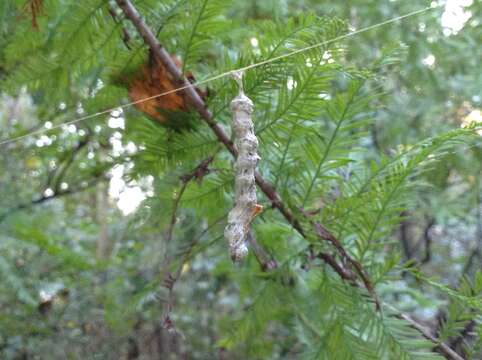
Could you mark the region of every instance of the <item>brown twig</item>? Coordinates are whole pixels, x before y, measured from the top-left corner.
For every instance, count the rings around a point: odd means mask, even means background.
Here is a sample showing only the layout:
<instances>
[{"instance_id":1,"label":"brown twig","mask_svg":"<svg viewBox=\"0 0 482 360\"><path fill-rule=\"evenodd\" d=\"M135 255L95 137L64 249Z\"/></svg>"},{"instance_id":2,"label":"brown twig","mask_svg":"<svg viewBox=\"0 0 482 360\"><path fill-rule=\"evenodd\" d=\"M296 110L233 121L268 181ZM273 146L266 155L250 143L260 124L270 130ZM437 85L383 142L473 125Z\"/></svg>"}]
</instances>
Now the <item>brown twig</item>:
<instances>
[{"instance_id":1,"label":"brown twig","mask_svg":"<svg viewBox=\"0 0 482 360\"><path fill-rule=\"evenodd\" d=\"M373 298L375 302L378 311L380 308L380 303L369 277L365 272L361 264L350 256L343 247L339 240L319 222L313 221L310 220L318 237L329 242L336 250L345 262L355 269L364 286ZM332 267L340 276L346 280L350 280L353 282L353 276L336 263L335 259L330 255L325 253L321 253L316 256L322 259ZM306 218L310 218L311 213L307 213L302 207L300 211Z\"/></svg>"},{"instance_id":2,"label":"brown twig","mask_svg":"<svg viewBox=\"0 0 482 360\"><path fill-rule=\"evenodd\" d=\"M176 222L177 211L180 201L185 190L189 182L194 179L201 181L203 177L209 173L210 171L208 167L215 157L212 155L202 161L195 169L188 173L179 177L182 183L182 184L178 194L174 200L173 209L169 226L167 233L166 240L167 244L171 242L174 226Z\"/></svg>"},{"instance_id":3,"label":"brown twig","mask_svg":"<svg viewBox=\"0 0 482 360\"><path fill-rule=\"evenodd\" d=\"M171 214L171 218L167 232L166 239L166 244L171 243L174 227L176 222L178 206L187 187L190 181L194 179L201 181L205 175L209 174L209 166L214 158L214 154L205 159L194 169L190 172L184 175L180 176L180 179L182 184L178 194L177 195L174 200L173 209ZM180 275L182 270L182 264L177 270L174 276L167 270L164 276L163 286L168 290L168 297L163 306L163 315L162 326L169 331L176 331L174 324L170 316L174 301L173 287ZM169 269L170 265L170 261L168 257L168 252L167 249L164 259L164 268Z\"/></svg>"},{"instance_id":4,"label":"brown twig","mask_svg":"<svg viewBox=\"0 0 482 360\"><path fill-rule=\"evenodd\" d=\"M212 130L218 139L227 149L232 155L236 157L237 153L233 143L225 132L215 121L212 114L208 109L204 101L196 91L190 82L186 79L169 54L159 43L157 39L151 30L144 22L135 8L129 0L116 0L119 7L123 10L126 17L131 21L150 49L153 54L156 55L180 87L187 86L183 91L189 100L191 105L199 114L204 121ZM305 234L299 222L283 203L276 191L269 183L264 180L260 174L256 171L255 178L256 182L259 187L271 202L273 207L277 208L291 225L301 234Z\"/></svg>"},{"instance_id":5,"label":"brown twig","mask_svg":"<svg viewBox=\"0 0 482 360\"><path fill-rule=\"evenodd\" d=\"M343 279L350 282L355 282L355 280L354 276L345 269L340 266L332 256L328 254L323 252L319 252L315 256L321 259L325 262L329 264L341 277Z\"/></svg>"},{"instance_id":6,"label":"brown twig","mask_svg":"<svg viewBox=\"0 0 482 360\"><path fill-rule=\"evenodd\" d=\"M190 181L194 180L201 181L210 171L209 166L214 159L214 154L205 159L189 173L179 176L182 184L178 194L175 198L169 226L166 237L166 243L171 243L173 232L176 221L178 207L181 200L182 196ZM183 261L177 269L173 276L172 272L167 271L164 277L163 285L168 291L168 297L163 306L163 319L162 321L163 327L170 331L178 333L170 316L174 303L174 293L173 289L176 282L180 277L185 260ZM252 236L251 243L255 256L263 271L268 271L277 268L277 264L275 260L270 258L262 247L256 241ZM171 265L166 252L165 262L164 266L167 270ZM192 248L197 241L191 244L188 255ZM207 229L198 237L203 236ZM219 221L225 218L224 216Z\"/></svg>"},{"instance_id":7,"label":"brown twig","mask_svg":"<svg viewBox=\"0 0 482 360\"><path fill-rule=\"evenodd\" d=\"M431 258L432 258L431 253L432 235L431 237L430 231L435 224L435 218L430 218L424 230L423 237L424 242L425 246L425 255L423 259L421 260L421 264L426 264L424 263L430 262Z\"/></svg>"},{"instance_id":8,"label":"brown twig","mask_svg":"<svg viewBox=\"0 0 482 360\"><path fill-rule=\"evenodd\" d=\"M4 213L0 215L0 223L4 220L9 216L16 212L27 209L35 205L38 205L51 200L65 196L81 192L93 186L104 178L101 176L97 176L87 182L83 187L82 185L63 190L59 190L50 195L43 195L40 197L29 202L20 204L16 206Z\"/></svg>"},{"instance_id":9,"label":"brown twig","mask_svg":"<svg viewBox=\"0 0 482 360\"><path fill-rule=\"evenodd\" d=\"M396 316L399 318L404 320L410 324L410 326L418 331L427 339L433 343L437 345L437 350L443 354L449 359L454 360L465 360L453 350L449 346L442 342L433 335L429 329L415 321L410 316L403 313L398 313Z\"/></svg>"},{"instance_id":10,"label":"brown twig","mask_svg":"<svg viewBox=\"0 0 482 360\"><path fill-rule=\"evenodd\" d=\"M129 0L116 0L116 2L123 11L125 15L133 24L151 51L162 63L180 87L186 87L183 91L189 100L191 105L212 130L218 139L228 150L236 158L237 152L231 140L221 127L217 124L205 103L196 90L184 76L182 72L174 62L171 56L160 44L151 30L145 23L138 12ZM265 181L257 171L255 177L256 184L271 202L272 206L278 209L284 217L302 236L306 236L302 226L290 210L285 206L280 197L272 185ZM363 270L361 264L351 259L334 235L320 224L314 226L316 233L322 240L327 240L333 244L342 257L347 260L356 270L368 291L374 298L378 309L379 303L370 280ZM337 273L341 267L333 267L334 259L328 263ZM342 278L347 274L339 273Z\"/></svg>"},{"instance_id":11,"label":"brown twig","mask_svg":"<svg viewBox=\"0 0 482 360\"><path fill-rule=\"evenodd\" d=\"M130 41L130 35L127 29L123 26L121 26L122 32L122 39L124 44L128 50L131 50ZM111 16L113 20L117 25L121 25L122 20L118 18L117 14L114 8L109 4L108 11Z\"/></svg>"},{"instance_id":12,"label":"brown twig","mask_svg":"<svg viewBox=\"0 0 482 360\"><path fill-rule=\"evenodd\" d=\"M381 309L380 308L380 303L378 298L375 292L371 281L368 276L365 272L361 264L350 256L343 247L337 238L331 233L322 225L318 222L314 222L314 227L319 237L330 242L335 248L345 261L351 265L359 276L365 287L370 294L373 298L375 302L377 310Z\"/></svg>"},{"instance_id":13,"label":"brown twig","mask_svg":"<svg viewBox=\"0 0 482 360\"><path fill-rule=\"evenodd\" d=\"M410 235L409 237L410 223L408 218L408 212L404 211L401 213L402 221L400 225L400 240L401 244L406 260L410 260L412 257L412 250L413 250L410 244Z\"/></svg>"},{"instance_id":14,"label":"brown twig","mask_svg":"<svg viewBox=\"0 0 482 360\"><path fill-rule=\"evenodd\" d=\"M271 257L268 254L264 249L257 241L252 231L249 231L247 237L248 243L250 244L256 259L260 265L262 271L270 271L278 268L277 262Z\"/></svg>"}]
</instances>

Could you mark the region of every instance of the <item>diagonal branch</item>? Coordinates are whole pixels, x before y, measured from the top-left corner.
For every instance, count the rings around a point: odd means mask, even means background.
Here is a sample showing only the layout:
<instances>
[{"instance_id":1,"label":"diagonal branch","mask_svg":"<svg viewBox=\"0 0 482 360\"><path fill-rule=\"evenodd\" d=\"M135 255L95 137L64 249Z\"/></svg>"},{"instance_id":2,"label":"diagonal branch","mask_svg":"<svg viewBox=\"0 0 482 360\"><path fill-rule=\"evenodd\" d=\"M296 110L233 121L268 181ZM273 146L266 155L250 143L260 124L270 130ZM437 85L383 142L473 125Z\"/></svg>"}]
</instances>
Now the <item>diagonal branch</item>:
<instances>
[{"instance_id":1,"label":"diagonal branch","mask_svg":"<svg viewBox=\"0 0 482 360\"><path fill-rule=\"evenodd\" d=\"M168 243L172 240L173 231L176 221L178 207L184 192L186 189L189 182L194 179L201 181L205 175L207 175L210 171L208 167L213 160L215 156L210 156L203 160L195 169L188 173L180 177L182 184L178 194L174 200L173 209L171 216L171 220L168 229L166 238L166 242Z\"/></svg>"},{"instance_id":2,"label":"diagonal branch","mask_svg":"<svg viewBox=\"0 0 482 360\"><path fill-rule=\"evenodd\" d=\"M371 281L362 266L361 263L353 259L346 251L343 247L339 240L322 225L318 222L314 222L314 227L317 234L320 238L325 240L331 243L334 248L335 248L342 258L344 260L354 268L356 273L358 274L365 287L370 294L373 298L375 302L377 310L381 309L380 308L380 304L377 296L374 290L373 285Z\"/></svg>"},{"instance_id":3,"label":"diagonal branch","mask_svg":"<svg viewBox=\"0 0 482 360\"><path fill-rule=\"evenodd\" d=\"M0 215L0 223L4 221L8 217L16 212L31 208L36 205L42 204L50 200L85 191L104 179L101 175L97 175L86 183L85 185L80 185L76 187L72 187L64 190L60 190L56 191L51 195L42 195L41 197L34 199L29 202L19 204Z\"/></svg>"},{"instance_id":4,"label":"diagonal branch","mask_svg":"<svg viewBox=\"0 0 482 360\"><path fill-rule=\"evenodd\" d=\"M214 159L215 155L211 155L202 161L190 172L180 176L181 183L181 187L174 201L171 217L166 236L166 243L170 243L172 239L174 227L176 223L177 213L181 199L189 183L193 180L202 181L203 178L211 172L209 166ZM187 252L185 258L178 267L174 274L167 270L163 281L163 285L168 291L167 299L163 307L163 325L166 329L176 331L174 324L170 316L174 303L174 286L180 276L184 264L194 245L198 241L194 241ZM252 246L254 255L260 266L262 271L267 271L275 269L278 267L276 260L270 258L265 249L257 243L254 237L250 233L250 242ZM164 267L168 270L171 265L171 260L166 249L166 255L164 261ZM225 216L215 222L216 225L220 220L225 220ZM204 231L199 238L206 232Z\"/></svg>"},{"instance_id":5,"label":"diagonal branch","mask_svg":"<svg viewBox=\"0 0 482 360\"><path fill-rule=\"evenodd\" d=\"M202 119L212 130L218 139L228 150L236 158L237 152L231 140L222 128L217 124L207 106L194 87L184 76L181 71L174 62L169 54L161 45L152 31L145 23L138 12L132 4L130 0L116 0L117 5L123 10L125 17L131 21L136 29L150 49L153 54L159 59L176 82L179 87L185 87L183 91L189 101L191 106L198 112ZM285 205L274 187L269 183L256 171L255 176L256 184L271 202L272 206L280 211L284 218L304 237L307 237L300 223L289 209ZM317 226L314 231L320 239L331 242L344 260L349 258L339 242L326 228ZM350 259L350 264L354 266L356 270L370 294L374 295L373 285L363 270L360 263ZM346 274L340 272L340 267L333 267L335 259L329 259L333 261L326 262L343 278L346 278ZM375 296L375 300L378 309L378 301ZM326 253L322 258L326 258Z\"/></svg>"},{"instance_id":6,"label":"diagonal branch","mask_svg":"<svg viewBox=\"0 0 482 360\"><path fill-rule=\"evenodd\" d=\"M129 0L116 0L117 4L124 12L126 16L133 24L153 53L157 56L180 87L187 86L183 91L189 100L191 105L212 130L218 139L227 149L233 156L238 155L233 143L225 132L215 121L212 114L208 109L205 103L196 91L194 86L184 77L181 71L173 61L168 52L161 46L153 33L141 18L137 11ZM271 202L273 207L277 208L291 225L301 234L304 235L303 229L292 213L286 207L281 200L275 189L256 171L255 178L256 182L259 187Z\"/></svg>"},{"instance_id":7,"label":"diagonal branch","mask_svg":"<svg viewBox=\"0 0 482 360\"><path fill-rule=\"evenodd\" d=\"M446 344L440 341L437 337L432 334L430 330L417 322L408 315L403 313L398 313L397 317L404 320L410 324L410 326L418 331L428 340L437 345L436 349L446 357L452 360L465 360L459 355L451 348Z\"/></svg>"},{"instance_id":8,"label":"diagonal branch","mask_svg":"<svg viewBox=\"0 0 482 360\"><path fill-rule=\"evenodd\" d=\"M160 45L156 37L142 19L137 11L129 0L116 0L116 2L123 11L127 19L131 21L150 49L159 59L177 82L180 87L186 86L184 92L193 107L212 130L218 139L228 150L236 158L237 152L233 144L226 133L215 121L211 112L208 110L206 105L195 89L183 75L180 69L175 65L167 51ZM315 232L320 239L330 242L335 248L342 258L350 263L354 267L370 294L375 295L372 284L361 265L350 257L343 248L338 239L319 223L313 223ZM306 237L305 233L299 222L291 212L284 204L273 186L262 178L258 171L255 175L256 183L271 202L273 207L279 210L288 222L304 237ZM446 345L440 342L425 328L406 315L399 313L398 316L406 321L426 338L439 346L442 352L451 359L459 360L462 358ZM337 264L331 255L320 253L319 257L329 265L345 280L353 282L353 277ZM378 299L374 297L378 307ZM306 219L308 215L303 214Z\"/></svg>"},{"instance_id":9,"label":"diagonal branch","mask_svg":"<svg viewBox=\"0 0 482 360\"><path fill-rule=\"evenodd\" d=\"M122 26L121 28L123 37L122 38L124 44L128 50L131 50L130 40L130 36L128 31L126 27ZM118 17L115 10L112 6L113 5L109 4L108 11L111 16L113 20L117 25L121 23L121 19L118 19Z\"/></svg>"}]
</instances>

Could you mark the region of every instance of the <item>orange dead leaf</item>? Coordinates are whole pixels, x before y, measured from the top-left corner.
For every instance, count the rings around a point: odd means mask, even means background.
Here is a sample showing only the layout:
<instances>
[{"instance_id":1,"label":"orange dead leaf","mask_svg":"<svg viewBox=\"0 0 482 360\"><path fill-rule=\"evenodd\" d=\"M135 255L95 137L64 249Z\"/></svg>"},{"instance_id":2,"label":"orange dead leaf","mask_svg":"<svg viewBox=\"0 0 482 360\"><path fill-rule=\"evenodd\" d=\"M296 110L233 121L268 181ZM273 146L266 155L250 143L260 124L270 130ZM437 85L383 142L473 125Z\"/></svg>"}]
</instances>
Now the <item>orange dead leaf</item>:
<instances>
[{"instance_id":1,"label":"orange dead leaf","mask_svg":"<svg viewBox=\"0 0 482 360\"><path fill-rule=\"evenodd\" d=\"M163 64L156 57L151 56L148 64L142 66L137 73L128 84L128 92L130 99L134 102L158 95L176 89L182 85L177 85L170 73L165 68ZM182 91L178 91L159 97L140 102L134 105L137 109L148 115L161 123L166 124L169 122L168 115L176 111L185 112L190 112L188 102ZM180 60L176 57L172 55L172 59L179 68L182 66ZM192 75L188 73L187 77L192 82L194 81ZM198 90L201 96L205 95Z\"/></svg>"}]
</instances>

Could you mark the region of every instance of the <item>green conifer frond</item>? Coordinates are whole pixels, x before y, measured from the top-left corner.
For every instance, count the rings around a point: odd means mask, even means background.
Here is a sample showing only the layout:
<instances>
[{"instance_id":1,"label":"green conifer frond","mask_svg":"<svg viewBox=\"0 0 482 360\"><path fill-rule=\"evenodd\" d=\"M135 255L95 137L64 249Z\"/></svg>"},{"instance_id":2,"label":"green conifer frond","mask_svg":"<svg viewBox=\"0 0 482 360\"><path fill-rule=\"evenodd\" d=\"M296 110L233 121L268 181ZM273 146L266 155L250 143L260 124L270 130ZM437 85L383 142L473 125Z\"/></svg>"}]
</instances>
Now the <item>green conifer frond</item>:
<instances>
[{"instance_id":1,"label":"green conifer frond","mask_svg":"<svg viewBox=\"0 0 482 360\"><path fill-rule=\"evenodd\" d=\"M191 69L196 62L204 56L206 56L206 51L209 45L212 45L216 38L221 35L223 30L227 29L227 24L221 17L227 5L229 5L229 1L215 0L196 0L189 2L188 9L188 20L183 25L184 30L180 39L180 47L182 50L180 54L183 65L183 72L187 69Z\"/></svg>"},{"instance_id":2,"label":"green conifer frond","mask_svg":"<svg viewBox=\"0 0 482 360\"><path fill-rule=\"evenodd\" d=\"M188 102L174 111L155 109L177 122L168 127L146 117L132 102L129 84L154 59L156 46L148 43L122 2L101 0L45 0L39 32L31 31L28 17L15 24L4 15L20 12L21 0L0 7L0 35L0 74L2 89L11 93L25 87L40 111L32 124L46 128L12 149L18 150L3 168L4 205L16 197L17 182L31 185L20 196L30 202L35 193L51 193L50 183L65 181L65 189L94 175L114 186L116 180L129 186L138 186L144 200L133 215L121 216L124 210L116 197L95 191L59 201L56 195L34 210L18 211L20 220L9 218L0 238L13 237L16 246L50 262L46 272L43 263L16 267L16 260L25 254L0 254L0 274L6 278L0 303L3 310L5 298L25 301L21 315L62 338L93 341L92 326L110 337L99 355L117 356L113 348L122 343L122 357L132 337L143 341L147 332L160 343L175 338L176 350L200 359L225 356L234 359L441 359L435 349L438 340L449 344L474 320L472 333L480 331L482 275L477 274L471 282L460 281L457 289L421 275L416 259L404 265L398 250L396 231L407 209L416 209L428 192L431 175L440 177L438 185L442 190L449 178L439 164L466 145L474 133L474 127L447 132L415 144L405 144L396 151L389 148L398 141L380 141L388 125L382 115L393 87L404 96L406 84L383 83L395 65L402 67L398 45L364 56L351 48L364 48L354 42L330 41L349 32L346 23L332 16L319 17L311 13L273 20L262 11L248 20L234 13L231 0L136 0L131 2L156 38L172 57L182 61L182 71L200 81L207 112ZM257 202L265 208L251 223L252 235L247 261L233 266L222 234L235 197L234 178L230 103L240 90L228 75L235 68L248 68L243 75L243 90L254 102L253 119L259 143ZM35 320L35 282L64 280L72 290L71 305L62 316ZM414 302L432 311L438 306L445 313L436 330L438 339L426 340L405 315L390 305L412 312ZM45 340L37 328L21 329L9 313L0 316L0 352L18 328L29 349ZM109 261L92 260L104 230L113 244ZM235 5L256 13L272 4L291 10L294 2L254 1ZM27 129L11 117L6 130L10 135ZM87 137L89 142L74 161L71 149ZM362 285L354 271L358 263L370 279ZM41 270L31 283L18 274ZM318 224L334 235L335 240L316 232ZM78 116L94 114L103 109L102 116L77 121ZM313 2L317 14L325 13L325 5ZM110 169L124 169L121 182ZM193 174L208 157L210 165ZM64 121L72 126L47 129ZM176 87L178 80L160 71ZM218 128L227 134L220 143ZM186 94L179 92L177 100L187 100ZM374 298L380 299L381 309L376 308ZM349 14L358 22L362 14ZM312 49L291 54L310 45ZM56 320L55 330L46 328ZM360 39L370 39L367 32Z\"/></svg>"}]
</instances>

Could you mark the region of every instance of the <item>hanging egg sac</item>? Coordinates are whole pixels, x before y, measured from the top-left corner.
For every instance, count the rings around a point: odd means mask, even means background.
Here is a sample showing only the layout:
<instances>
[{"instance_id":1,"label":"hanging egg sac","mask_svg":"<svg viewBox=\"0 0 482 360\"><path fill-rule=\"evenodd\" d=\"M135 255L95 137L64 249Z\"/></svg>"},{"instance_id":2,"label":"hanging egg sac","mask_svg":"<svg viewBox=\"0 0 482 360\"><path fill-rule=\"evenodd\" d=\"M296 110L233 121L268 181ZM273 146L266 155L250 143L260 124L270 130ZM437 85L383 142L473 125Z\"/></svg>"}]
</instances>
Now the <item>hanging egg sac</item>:
<instances>
[{"instance_id":1,"label":"hanging egg sac","mask_svg":"<svg viewBox=\"0 0 482 360\"><path fill-rule=\"evenodd\" d=\"M174 90L182 85L178 84L162 63L157 57L151 55L147 63L142 65L130 76L127 84L129 97L132 102L139 102L133 105L150 118L164 125L176 130L189 130L194 128L197 120L197 116L195 112L191 110L188 101L183 91L174 92L144 101L141 100ZM174 55L171 57L178 68L182 68L181 61ZM191 83L195 82L193 75L189 73L185 75ZM207 94L196 88L196 90L203 99L207 98Z\"/></svg>"}]
</instances>

